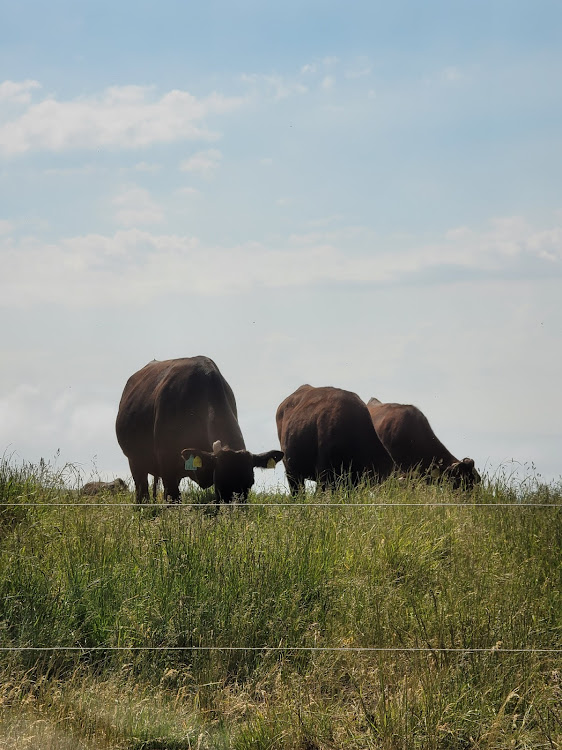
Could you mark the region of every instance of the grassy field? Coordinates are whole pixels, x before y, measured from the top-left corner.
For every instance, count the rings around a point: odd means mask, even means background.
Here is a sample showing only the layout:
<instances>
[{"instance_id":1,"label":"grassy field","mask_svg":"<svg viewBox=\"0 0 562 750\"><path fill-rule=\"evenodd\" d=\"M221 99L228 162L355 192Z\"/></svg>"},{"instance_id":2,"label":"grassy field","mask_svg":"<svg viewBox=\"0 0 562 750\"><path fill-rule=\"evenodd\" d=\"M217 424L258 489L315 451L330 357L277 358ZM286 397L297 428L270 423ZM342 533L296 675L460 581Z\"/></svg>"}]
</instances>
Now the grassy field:
<instances>
[{"instance_id":1,"label":"grassy field","mask_svg":"<svg viewBox=\"0 0 562 750\"><path fill-rule=\"evenodd\" d=\"M502 480L489 481L469 497L417 482L389 481L380 487L301 497L291 507L285 494L251 496L249 506L214 509L200 493L193 496L199 507L131 508L132 494L84 499L64 487L63 478L45 466L16 468L5 460L0 467L0 502L22 505L0 507L0 646L7 650L0 652L0 748L172 750L183 748L248 748L313 750L317 748L562 748L562 654L540 649L562 649L562 501L560 488L531 482L515 491ZM73 646L78 650L17 650L28 647ZM384 507L366 507L364 503L389 503ZM68 508L55 503L80 503Z\"/></svg>"}]
</instances>

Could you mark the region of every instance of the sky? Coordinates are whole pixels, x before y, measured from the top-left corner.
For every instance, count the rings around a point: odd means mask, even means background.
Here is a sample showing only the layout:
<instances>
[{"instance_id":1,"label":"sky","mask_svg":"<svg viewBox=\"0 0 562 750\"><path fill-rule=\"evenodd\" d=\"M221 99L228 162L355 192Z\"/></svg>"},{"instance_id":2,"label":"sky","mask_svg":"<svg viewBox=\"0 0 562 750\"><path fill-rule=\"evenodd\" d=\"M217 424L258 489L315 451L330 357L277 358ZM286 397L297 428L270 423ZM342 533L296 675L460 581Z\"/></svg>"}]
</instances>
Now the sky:
<instances>
[{"instance_id":1,"label":"sky","mask_svg":"<svg viewBox=\"0 0 562 750\"><path fill-rule=\"evenodd\" d=\"M380 0L259 2L80 0L0 2L0 453L19 461L76 465L84 479L131 476L113 431L118 404L127 377L150 361L205 354L214 360L234 390L246 446L255 453L279 447L274 417L278 404L301 384L332 385L385 401L415 404L423 410L438 436L456 457L470 456L487 476L537 476L550 483L562 475L562 95L562 5L556 0ZM284 484L283 470L257 473L257 489Z\"/></svg>"}]
</instances>

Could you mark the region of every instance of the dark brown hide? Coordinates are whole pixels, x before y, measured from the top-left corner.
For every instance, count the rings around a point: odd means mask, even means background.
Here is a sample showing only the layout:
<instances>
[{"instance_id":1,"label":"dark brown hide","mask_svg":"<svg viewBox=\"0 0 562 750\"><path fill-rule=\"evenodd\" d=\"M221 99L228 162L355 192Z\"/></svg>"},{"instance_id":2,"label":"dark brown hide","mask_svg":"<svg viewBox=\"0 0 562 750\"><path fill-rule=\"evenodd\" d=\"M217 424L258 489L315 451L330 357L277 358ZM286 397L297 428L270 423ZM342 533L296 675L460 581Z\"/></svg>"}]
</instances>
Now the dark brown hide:
<instances>
[{"instance_id":1,"label":"dark brown hide","mask_svg":"<svg viewBox=\"0 0 562 750\"><path fill-rule=\"evenodd\" d=\"M244 450L231 450L228 446L224 447L218 443L214 443L212 452L191 448L182 450L181 454L186 462L199 457L202 467L198 470L206 474L212 474L217 500L229 503L236 495L242 500L246 500L250 489L254 482L254 468L273 468L284 457L281 451L273 450L260 454L254 454Z\"/></svg>"},{"instance_id":2,"label":"dark brown hide","mask_svg":"<svg viewBox=\"0 0 562 750\"><path fill-rule=\"evenodd\" d=\"M334 486L338 479L345 475L355 485L364 477L380 480L387 477L393 469L392 460L376 434L364 402L354 393L333 387L315 387L303 385L281 403L276 414L277 428L281 447L285 454L284 462L291 493L296 494L304 485L305 479L316 480L321 487Z\"/></svg>"},{"instance_id":3,"label":"dark brown hide","mask_svg":"<svg viewBox=\"0 0 562 750\"><path fill-rule=\"evenodd\" d=\"M96 481L87 483L80 489L80 494L85 495L96 495L104 492L115 493L127 491L128 488L125 482L120 477L110 482Z\"/></svg>"},{"instance_id":4,"label":"dark brown hide","mask_svg":"<svg viewBox=\"0 0 562 750\"><path fill-rule=\"evenodd\" d=\"M424 414L416 406L396 403L383 403L372 397L367 405L374 426L378 435L401 471L419 470L429 480L445 476L455 488L462 486L469 489L482 480L475 467L473 459L465 458L460 461L439 441Z\"/></svg>"},{"instance_id":5,"label":"dark brown hide","mask_svg":"<svg viewBox=\"0 0 562 750\"><path fill-rule=\"evenodd\" d=\"M151 362L129 378L122 395L116 422L117 439L129 462L136 489L137 502L148 499L148 475L162 479L165 498L169 497L174 501L180 501L179 483L183 477L188 477L204 488L214 485L217 498L228 502L236 495L246 498L254 479L252 466L261 465L261 458L247 452L237 418L236 402L232 390L213 361L205 356ZM186 449L192 453L200 451L213 455L213 444L221 440L220 454L228 447L235 458L230 462L206 461L199 467L185 469L186 459L181 453ZM283 458L279 450L265 454L266 466L271 459L276 463ZM252 467L250 472L246 469L249 462Z\"/></svg>"}]
</instances>

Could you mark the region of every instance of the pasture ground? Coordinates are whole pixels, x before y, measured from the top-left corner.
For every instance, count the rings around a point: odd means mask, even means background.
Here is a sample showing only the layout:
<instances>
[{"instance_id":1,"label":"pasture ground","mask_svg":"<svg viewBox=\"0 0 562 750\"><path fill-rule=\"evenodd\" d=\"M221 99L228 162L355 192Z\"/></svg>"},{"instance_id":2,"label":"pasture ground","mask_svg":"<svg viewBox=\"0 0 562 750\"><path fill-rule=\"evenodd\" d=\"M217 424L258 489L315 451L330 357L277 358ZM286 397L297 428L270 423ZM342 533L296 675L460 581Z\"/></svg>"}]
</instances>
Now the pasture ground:
<instances>
[{"instance_id":1,"label":"pasture ground","mask_svg":"<svg viewBox=\"0 0 562 750\"><path fill-rule=\"evenodd\" d=\"M192 494L199 507L134 508L131 494L86 499L66 489L61 476L44 467L17 467L5 460L0 467L0 503L20 503L20 507L0 506L0 647L0 673L0 749L175 750L190 748L297 750L342 749L562 748L562 488L530 480L514 490L503 478L488 480L470 496L414 480L302 497L290 507L285 494L253 495L248 506L214 509L205 504L206 495ZM17 650L21 647L75 646L81 650ZM349 650L371 647L394 649L386 651ZM390 503L385 507L366 507L364 503Z\"/></svg>"}]
</instances>

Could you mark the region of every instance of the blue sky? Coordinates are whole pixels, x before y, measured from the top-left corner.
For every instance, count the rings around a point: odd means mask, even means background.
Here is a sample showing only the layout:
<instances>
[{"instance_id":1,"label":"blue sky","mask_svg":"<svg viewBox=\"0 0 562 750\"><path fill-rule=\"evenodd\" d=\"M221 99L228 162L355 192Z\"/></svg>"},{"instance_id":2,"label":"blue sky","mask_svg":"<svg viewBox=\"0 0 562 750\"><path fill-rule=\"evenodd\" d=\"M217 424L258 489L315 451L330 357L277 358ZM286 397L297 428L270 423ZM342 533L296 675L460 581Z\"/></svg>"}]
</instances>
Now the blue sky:
<instances>
[{"instance_id":1,"label":"blue sky","mask_svg":"<svg viewBox=\"0 0 562 750\"><path fill-rule=\"evenodd\" d=\"M455 456L474 456L479 467L493 472L510 460L534 465L547 480L560 477L562 214L562 38L562 6L556 2L413 2L185 3L37 2L3 3L0 14L0 319L2 326L0 389L0 448L29 461L61 452L61 459L106 476L127 475L127 465L115 441L113 422L126 377L150 360L204 354L213 357L237 394L241 424L249 447L257 452L277 446L274 416L278 403L302 382L350 388L362 397L418 404Z\"/></svg>"}]
</instances>

